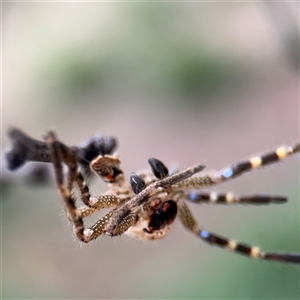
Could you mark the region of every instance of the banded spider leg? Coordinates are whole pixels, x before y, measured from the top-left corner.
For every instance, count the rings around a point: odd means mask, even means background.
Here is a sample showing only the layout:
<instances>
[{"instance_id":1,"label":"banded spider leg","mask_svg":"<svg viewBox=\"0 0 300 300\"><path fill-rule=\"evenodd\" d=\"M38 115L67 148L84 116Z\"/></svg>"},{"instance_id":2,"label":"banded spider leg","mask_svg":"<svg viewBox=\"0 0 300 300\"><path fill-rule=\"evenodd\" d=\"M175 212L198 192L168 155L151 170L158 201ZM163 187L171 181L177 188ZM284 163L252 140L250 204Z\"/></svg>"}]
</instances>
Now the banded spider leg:
<instances>
[{"instance_id":1,"label":"banded spider leg","mask_svg":"<svg viewBox=\"0 0 300 300\"><path fill-rule=\"evenodd\" d=\"M289 263L300 263L300 253L263 252L259 247L247 245L215 234L199 227L196 221L185 202L181 201L179 208L179 217L184 227L209 244L219 246L238 253L257 259L279 261ZM210 175L191 178L178 184L176 188L189 189L193 188L195 189L200 188L225 181L240 175L248 171L273 163L275 163L289 156L294 154L300 150L299 143L292 147L282 147L278 148L274 151L261 156L255 156L246 161L241 162ZM287 202L287 198L282 196L262 195L257 195L237 196L231 193L225 193L185 192L184 199L194 203L233 204L271 204L273 203L278 204Z\"/></svg>"},{"instance_id":2,"label":"banded spider leg","mask_svg":"<svg viewBox=\"0 0 300 300\"><path fill-rule=\"evenodd\" d=\"M227 249L231 251L257 259L266 260L277 261L289 263L300 263L300 254L298 253L267 252L263 251L257 246L252 246L229 239L208 231L200 227L195 219L192 214L190 210L185 202L181 202L178 208L179 216L180 220L184 227L198 237L200 237L204 242Z\"/></svg>"}]
</instances>

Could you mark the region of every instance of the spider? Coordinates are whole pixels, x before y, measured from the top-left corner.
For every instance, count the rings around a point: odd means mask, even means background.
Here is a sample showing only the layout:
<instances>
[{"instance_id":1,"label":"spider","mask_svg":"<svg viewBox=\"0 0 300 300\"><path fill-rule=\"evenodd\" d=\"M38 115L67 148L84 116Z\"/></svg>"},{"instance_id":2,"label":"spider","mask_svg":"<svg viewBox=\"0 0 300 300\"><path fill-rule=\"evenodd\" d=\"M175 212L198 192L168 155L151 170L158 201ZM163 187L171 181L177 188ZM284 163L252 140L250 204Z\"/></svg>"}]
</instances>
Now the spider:
<instances>
[{"instance_id":1,"label":"spider","mask_svg":"<svg viewBox=\"0 0 300 300\"><path fill-rule=\"evenodd\" d=\"M244 173L279 161L300 151L300 143L293 146L283 146L261 156L254 156L250 159L209 174L192 176L203 170L205 166L199 164L181 171L175 171L170 174L168 169L163 162L155 158L149 158L150 171L131 173L129 183L125 178L124 174L120 167L120 158L113 153L117 143L113 137L96 137L85 143L79 148L66 146L57 139L53 131L48 131L45 143L31 139L16 129L12 129L9 134L15 141L13 150L6 154L10 169L18 168L26 159L53 162L57 189L65 207L67 217L71 222L74 234L80 241L87 243L103 235L115 236L123 234L142 240L154 240L163 238L170 232L172 224L177 216L185 229L209 244L221 247L229 250L256 259L300 264L300 253L265 252L258 247L245 244L226 238L200 227L191 212L186 202L224 204L278 204L287 202L287 198L282 196L258 195L237 196L231 193L211 193L201 192L197 190L232 179ZM91 195L87 184L84 179L84 174L91 171L105 181L109 189L101 195ZM105 208L112 209L87 229L84 224L84 219ZM79 207L75 203L74 188L78 189L82 201L84 205ZM67 173L65 177L63 170L63 164L67 165Z\"/></svg>"}]
</instances>

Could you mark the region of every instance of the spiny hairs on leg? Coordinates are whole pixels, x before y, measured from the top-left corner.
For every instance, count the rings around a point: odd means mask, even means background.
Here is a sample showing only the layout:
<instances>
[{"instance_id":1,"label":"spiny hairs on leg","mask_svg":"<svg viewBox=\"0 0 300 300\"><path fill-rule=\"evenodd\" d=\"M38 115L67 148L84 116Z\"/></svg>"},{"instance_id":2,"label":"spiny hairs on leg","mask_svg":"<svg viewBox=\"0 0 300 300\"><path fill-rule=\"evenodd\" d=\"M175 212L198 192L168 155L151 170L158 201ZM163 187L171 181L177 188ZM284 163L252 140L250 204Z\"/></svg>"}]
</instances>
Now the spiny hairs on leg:
<instances>
[{"instance_id":1,"label":"spiny hairs on leg","mask_svg":"<svg viewBox=\"0 0 300 300\"><path fill-rule=\"evenodd\" d=\"M74 181L78 184L81 192L85 192L89 194L88 188L84 185L81 177L77 170L75 153L71 151L67 153L62 151L60 148L60 144L56 139L54 134L51 130L47 136L47 141L49 145L52 161L54 166L56 182L59 195L63 201L68 219L72 222L74 235L81 241L86 243L96 238L103 233L105 227L112 212L108 213L97 222L91 228L85 229L84 227L83 218L84 218L103 208L118 205L120 200L115 196L105 195L97 197L93 197L94 201L93 200L94 207L85 207L80 209L76 209L75 200L71 191ZM63 162L67 164L69 171L67 181L67 188L64 184L64 179L61 160L63 156Z\"/></svg>"},{"instance_id":2,"label":"spiny hairs on leg","mask_svg":"<svg viewBox=\"0 0 300 300\"><path fill-rule=\"evenodd\" d=\"M83 233L84 227L83 222L80 216L78 215L73 196L70 190L64 186L64 182L62 166L61 161L61 154L60 150L59 145L53 132L49 130L47 137L47 141L49 145L51 156L52 161L54 166L55 175L58 192L60 196L64 203L68 218L70 219L73 225L73 231L75 235L79 240L84 241L84 237Z\"/></svg>"}]
</instances>

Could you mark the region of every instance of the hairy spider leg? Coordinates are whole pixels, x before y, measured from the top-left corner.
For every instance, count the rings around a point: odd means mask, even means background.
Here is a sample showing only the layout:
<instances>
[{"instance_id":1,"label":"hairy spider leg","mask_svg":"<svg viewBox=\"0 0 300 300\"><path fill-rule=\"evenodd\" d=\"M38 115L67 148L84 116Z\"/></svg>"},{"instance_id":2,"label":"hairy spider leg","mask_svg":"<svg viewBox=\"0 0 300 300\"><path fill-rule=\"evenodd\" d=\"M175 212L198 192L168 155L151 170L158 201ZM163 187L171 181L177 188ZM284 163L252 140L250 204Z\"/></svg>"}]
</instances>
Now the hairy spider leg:
<instances>
[{"instance_id":1,"label":"hairy spider leg","mask_svg":"<svg viewBox=\"0 0 300 300\"><path fill-rule=\"evenodd\" d=\"M88 186L81 173L80 168L77 167L76 176L75 181L76 179L77 186L80 192L81 198L86 207L80 207L80 213L83 218L89 216L103 208L108 208L120 205L125 200L120 198L115 195L110 194L106 194L94 196L91 196ZM121 180L119 177L119 182L115 182L111 183L112 186L117 185L121 182L125 181L122 176ZM126 195L122 197L126 199Z\"/></svg>"},{"instance_id":2,"label":"hairy spider leg","mask_svg":"<svg viewBox=\"0 0 300 300\"><path fill-rule=\"evenodd\" d=\"M51 157L54 167L56 183L59 194L64 203L68 219L70 220L73 226L73 233L81 242L88 242L93 239L94 239L103 233L107 222L112 213L110 212L98 220L91 228L84 229L83 217L84 218L103 208L119 205L119 201L118 197L107 195L103 195L92 198L94 207L84 207L77 209L75 204L75 200L71 190L74 180L84 189L83 180L81 180L81 176L78 172L76 160L75 151L66 152L60 147L60 143L57 141L54 133L51 130L48 134L47 139L51 153ZM65 162L68 167L67 186L64 185L64 179L61 159Z\"/></svg>"},{"instance_id":3,"label":"hairy spider leg","mask_svg":"<svg viewBox=\"0 0 300 300\"><path fill-rule=\"evenodd\" d=\"M61 152L61 157L64 163L67 165L68 169L67 180L67 184L66 186L68 190L72 191L73 186L77 176L77 163L74 149L70 148L66 149L60 146L63 144L57 142L59 148L60 154Z\"/></svg>"},{"instance_id":4,"label":"hairy spider leg","mask_svg":"<svg viewBox=\"0 0 300 300\"><path fill-rule=\"evenodd\" d=\"M183 198L193 203L201 204L202 203L223 204L227 205L228 204L252 204L257 205L272 204L272 203L276 204L287 203L287 198L282 196L264 195L259 194L249 195L242 195L238 196L230 192L228 193L220 193L212 192L208 193L202 192L190 192L185 194Z\"/></svg>"},{"instance_id":5,"label":"hairy spider leg","mask_svg":"<svg viewBox=\"0 0 300 300\"><path fill-rule=\"evenodd\" d=\"M185 202L181 202L178 206L179 217L184 227L191 232L202 239L203 241L212 245L218 246L239 254L245 255L252 258L264 260L278 261L282 262L291 263L300 263L300 254L296 253L265 252L258 247L245 244L220 236L214 233L208 231L199 227L197 223L190 210Z\"/></svg>"},{"instance_id":6,"label":"hairy spider leg","mask_svg":"<svg viewBox=\"0 0 300 300\"><path fill-rule=\"evenodd\" d=\"M178 191L187 190L198 189L220 183L229 180L245 173L246 172L280 161L300 151L300 145L299 143L292 147L280 146L276 150L260 156L253 156L248 160L240 162L230 167L206 175L189 178L179 183L174 186L174 190L180 190Z\"/></svg>"},{"instance_id":7,"label":"hairy spider leg","mask_svg":"<svg viewBox=\"0 0 300 300\"><path fill-rule=\"evenodd\" d=\"M83 236L84 226L83 221L81 217L80 217L78 213L75 205L75 201L70 189L67 188L64 184L64 179L62 166L61 159L61 153L59 145L53 132L49 130L47 137L47 141L49 145L50 149L51 157L54 167L56 183L59 194L64 203L67 215L73 225L73 233L79 240L84 241L84 234ZM69 177L71 173L73 172L69 172ZM70 179L67 181L70 182Z\"/></svg>"},{"instance_id":8,"label":"hairy spider leg","mask_svg":"<svg viewBox=\"0 0 300 300\"><path fill-rule=\"evenodd\" d=\"M90 201L91 196L90 193L88 186L82 175L81 171L80 171L79 167L77 167L76 174L76 178L75 178L77 185L78 188L80 192L81 198L81 199L85 205L89 206L89 207L93 206Z\"/></svg>"}]
</instances>

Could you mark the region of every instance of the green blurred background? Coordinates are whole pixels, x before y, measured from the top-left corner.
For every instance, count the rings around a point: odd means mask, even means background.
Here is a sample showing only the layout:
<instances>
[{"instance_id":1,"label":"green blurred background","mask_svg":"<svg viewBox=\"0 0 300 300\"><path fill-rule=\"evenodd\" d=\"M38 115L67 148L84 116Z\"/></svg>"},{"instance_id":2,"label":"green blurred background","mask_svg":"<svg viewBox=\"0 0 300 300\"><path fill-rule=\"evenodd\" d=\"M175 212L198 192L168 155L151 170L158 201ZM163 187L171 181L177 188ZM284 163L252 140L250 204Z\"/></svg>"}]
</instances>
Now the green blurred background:
<instances>
[{"instance_id":1,"label":"green blurred background","mask_svg":"<svg viewBox=\"0 0 300 300\"><path fill-rule=\"evenodd\" d=\"M185 167L202 161L210 169L217 169L284 143L294 143L299 137L299 55L298 28L299 12L297 3L100 3L6 3L2 4L2 89L2 144L4 148L10 145L6 133L9 126L16 126L35 138L41 139L47 129L54 128L62 141L69 145L77 145L97 132L118 137L122 165L126 174L147 167L148 157L157 157L169 165L178 163ZM27 166L13 173L2 170L11 182L2 195L2 298L7 299L151 299L299 299L299 266L251 260L205 244L187 232L176 222L170 236L155 242L143 242L125 237L115 238L101 237L95 243L81 245L75 240L67 223L53 182L47 186L33 187L26 185L21 178ZM247 243L260 246L265 250L281 250L299 252L299 158L293 157L283 163L250 173L231 182L214 187L214 191L231 191L238 194L259 193L286 195L289 199L288 204L258 207L238 206L231 207L202 205L191 205L194 214L204 227L225 236ZM104 191L106 186L95 181L91 184L94 191Z\"/></svg>"}]
</instances>

